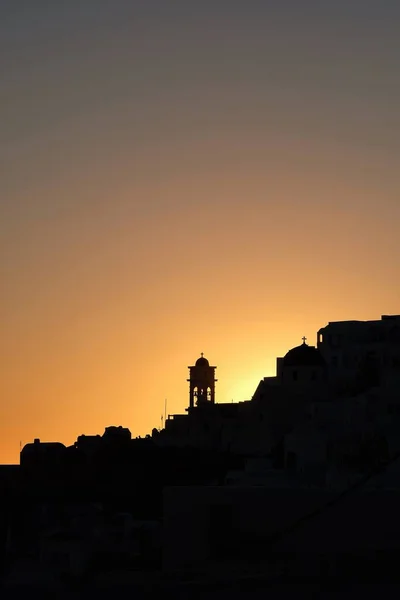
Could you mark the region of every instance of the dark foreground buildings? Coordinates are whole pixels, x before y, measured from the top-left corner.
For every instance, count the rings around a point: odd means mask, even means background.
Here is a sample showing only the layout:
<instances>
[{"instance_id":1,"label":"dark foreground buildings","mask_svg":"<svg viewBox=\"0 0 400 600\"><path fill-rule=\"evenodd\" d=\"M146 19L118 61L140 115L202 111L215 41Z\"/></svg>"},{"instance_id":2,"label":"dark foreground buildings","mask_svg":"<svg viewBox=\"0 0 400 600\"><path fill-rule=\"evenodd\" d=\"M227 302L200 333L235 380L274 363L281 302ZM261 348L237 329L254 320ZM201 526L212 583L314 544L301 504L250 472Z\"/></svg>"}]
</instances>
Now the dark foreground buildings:
<instances>
[{"instance_id":1,"label":"dark foreground buildings","mask_svg":"<svg viewBox=\"0 0 400 600\"><path fill-rule=\"evenodd\" d=\"M151 572L147 584L160 590L189 578L194 586L207 582L229 586L237 579L258 581L259 587L274 579L304 578L313 582L330 576L345 579L398 577L395 567L400 551L400 522L397 516L400 490L400 316L384 316L379 320L330 323L318 332L316 347L308 345L305 340L277 361L277 375L260 381L251 400L226 404L216 402L215 369L203 355L189 369L189 402L185 414L169 416L162 431L156 429L144 439L132 439L129 429L108 426L102 436L80 436L72 447L36 440L22 449L20 467L0 467L1 518L0 523L2 582L9 587L22 582L34 586L98 585L145 586L137 580Z\"/></svg>"}]
</instances>

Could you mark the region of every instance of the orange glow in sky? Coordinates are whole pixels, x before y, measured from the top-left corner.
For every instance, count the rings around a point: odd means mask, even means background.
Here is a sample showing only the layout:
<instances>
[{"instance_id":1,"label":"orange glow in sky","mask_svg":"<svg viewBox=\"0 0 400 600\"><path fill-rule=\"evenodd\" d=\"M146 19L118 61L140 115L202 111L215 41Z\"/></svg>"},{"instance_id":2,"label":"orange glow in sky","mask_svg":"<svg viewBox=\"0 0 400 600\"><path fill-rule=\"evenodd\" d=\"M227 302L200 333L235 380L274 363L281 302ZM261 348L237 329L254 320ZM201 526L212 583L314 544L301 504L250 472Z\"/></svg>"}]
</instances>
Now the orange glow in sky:
<instances>
[{"instance_id":1,"label":"orange glow in sky","mask_svg":"<svg viewBox=\"0 0 400 600\"><path fill-rule=\"evenodd\" d=\"M0 28L5 50L0 55L2 111L0 199L1 330L0 341L0 463L19 462L19 446L38 438L72 444L79 434L102 433L109 424L129 427L135 437L158 427L167 397L169 413L183 412L188 403L187 368L203 353L217 369L216 401L249 400L261 378L275 373L275 360L306 335L310 344L316 343L316 331L330 320L380 318L381 314L400 313L399 243L400 229L398 108L400 101L398 18L399 8L387 0L376 3L376 12L356 0L337 2L327 15L310 0L283 3L232 3L230 12L204 1L189 11L186 1L168 10L165 2L71 2L62 8L36 5L33 19L32 7L1 9Z\"/></svg>"}]
</instances>

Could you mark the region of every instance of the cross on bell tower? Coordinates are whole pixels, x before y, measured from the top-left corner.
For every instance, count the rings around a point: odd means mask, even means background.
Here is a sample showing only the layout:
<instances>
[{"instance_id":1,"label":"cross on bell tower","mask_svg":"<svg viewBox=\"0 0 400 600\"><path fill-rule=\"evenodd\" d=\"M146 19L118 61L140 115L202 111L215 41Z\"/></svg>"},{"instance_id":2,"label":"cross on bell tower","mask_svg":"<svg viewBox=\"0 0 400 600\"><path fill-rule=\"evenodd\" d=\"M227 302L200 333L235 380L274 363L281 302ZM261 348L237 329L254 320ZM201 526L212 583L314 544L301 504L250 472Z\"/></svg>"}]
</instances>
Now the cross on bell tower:
<instances>
[{"instance_id":1,"label":"cross on bell tower","mask_svg":"<svg viewBox=\"0 0 400 600\"><path fill-rule=\"evenodd\" d=\"M188 367L189 369L190 376L188 380L189 384L189 409L193 409L195 405L198 406L215 403L215 384L217 381L215 378L215 366L210 366L209 362L201 352L201 357L196 361L195 365Z\"/></svg>"}]
</instances>

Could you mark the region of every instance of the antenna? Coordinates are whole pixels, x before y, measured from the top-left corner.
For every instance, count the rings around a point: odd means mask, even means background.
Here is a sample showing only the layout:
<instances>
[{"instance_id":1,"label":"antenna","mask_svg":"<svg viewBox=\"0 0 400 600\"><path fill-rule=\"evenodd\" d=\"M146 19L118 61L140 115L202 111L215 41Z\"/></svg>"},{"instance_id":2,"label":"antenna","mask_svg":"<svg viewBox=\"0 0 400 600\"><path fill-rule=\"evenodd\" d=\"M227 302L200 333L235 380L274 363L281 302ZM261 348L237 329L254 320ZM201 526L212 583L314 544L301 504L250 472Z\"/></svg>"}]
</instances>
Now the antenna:
<instances>
[{"instance_id":1,"label":"antenna","mask_svg":"<svg viewBox=\"0 0 400 600\"><path fill-rule=\"evenodd\" d=\"M165 399L164 412L164 424L166 420L167 402L167 399Z\"/></svg>"}]
</instances>

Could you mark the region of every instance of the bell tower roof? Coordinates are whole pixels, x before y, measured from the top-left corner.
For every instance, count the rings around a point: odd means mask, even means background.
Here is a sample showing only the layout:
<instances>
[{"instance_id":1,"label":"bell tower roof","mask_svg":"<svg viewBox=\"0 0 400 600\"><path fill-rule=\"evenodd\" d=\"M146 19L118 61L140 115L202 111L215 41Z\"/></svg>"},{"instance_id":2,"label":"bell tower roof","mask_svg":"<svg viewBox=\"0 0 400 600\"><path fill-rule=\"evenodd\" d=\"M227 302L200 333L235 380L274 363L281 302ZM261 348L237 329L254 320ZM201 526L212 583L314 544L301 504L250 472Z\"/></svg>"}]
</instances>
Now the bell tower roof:
<instances>
[{"instance_id":1,"label":"bell tower roof","mask_svg":"<svg viewBox=\"0 0 400 600\"><path fill-rule=\"evenodd\" d=\"M198 366L209 367L209 362L204 356L202 352L200 358L198 358L195 364L195 366Z\"/></svg>"}]
</instances>

